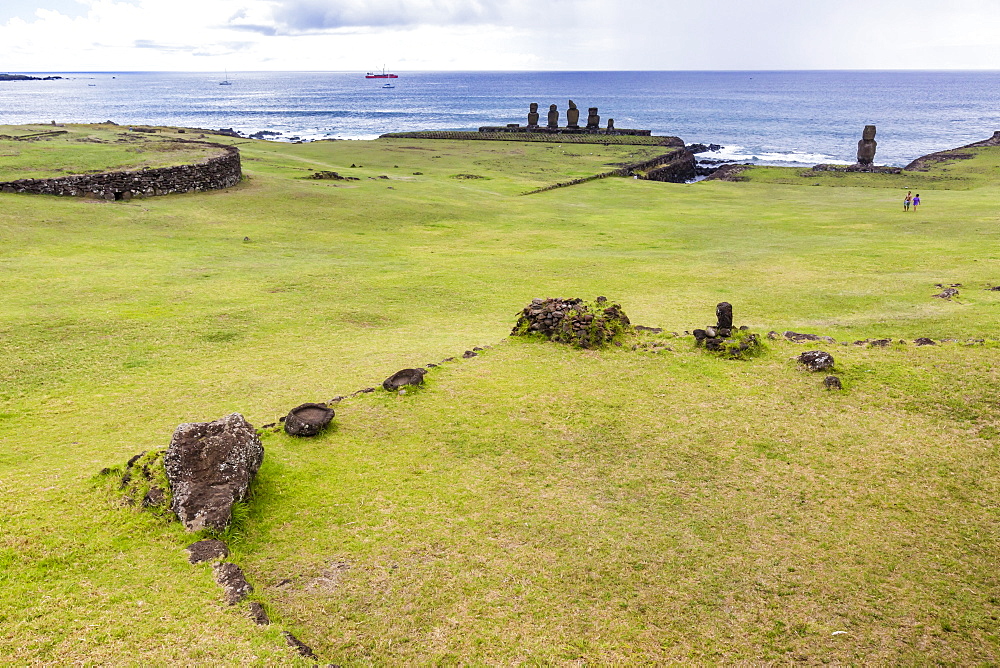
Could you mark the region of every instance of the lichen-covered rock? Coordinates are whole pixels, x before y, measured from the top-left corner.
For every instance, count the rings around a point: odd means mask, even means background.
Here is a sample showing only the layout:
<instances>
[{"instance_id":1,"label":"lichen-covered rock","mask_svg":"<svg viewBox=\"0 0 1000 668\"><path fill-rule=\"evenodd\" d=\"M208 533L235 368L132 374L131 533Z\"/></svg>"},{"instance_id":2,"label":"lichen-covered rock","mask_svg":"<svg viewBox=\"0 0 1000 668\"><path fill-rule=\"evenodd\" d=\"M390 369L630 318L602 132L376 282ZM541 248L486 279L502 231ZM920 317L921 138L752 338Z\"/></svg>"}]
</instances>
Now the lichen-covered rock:
<instances>
[{"instance_id":1,"label":"lichen-covered rock","mask_svg":"<svg viewBox=\"0 0 1000 668\"><path fill-rule=\"evenodd\" d=\"M216 562L213 566L213 570L216 581L222 588L226 602L230 605L235 605L246 599L249 594L253 592L253 587L246 579L242 570L238 565L228 562Z\"/></svg>"},{"instance_id":2,"label":"lichen-covered rock","mask_svg":"<svg viewBox=\"0 0 1000 668\"><path fill-rule=\"evenodd\" d=\"M185 549L189 555L189 563L196 564L208 561L215 561L227 558L229 554L228 546L221 540L208 539L194 542Z\"/></svg>"},{"instance_id":3,"label":"lichen-covered rock","mask_svg":"<svg viewBox=\"0 0 1000 668\"><path fill-rule=\"evenodd\" d=\"M291 410L285 418L284 423L284 430L290 435L307 437L316 435L329 425L335 414L334 410L323 403L305 403Z\"/></svg>"},{"instance_id":4,"label":"lichen-covered rock","mask_svg":"<svg viewBox=\"0 0 1000 668\"><path fill-rule=\"evenodd\" d=\"M799 355L797 360L804 365L811 371L815 372L829 369L834 366L834 358L830 353L823 351L808 351Z\"/></svg>"},{"instance_id":5,"label":"lichen-covered rock","mask_svg":"<svg viewBox=\"0 0 1000 668\"><path fill-rule=\"evenodd\" d=\"M172 509L189 532L206 529L223 530L231 519L233 504L244 499L263 459L264 451L260 440L253 427L237 412L213 422L180 424L163 459L173 498Z\"/></svg>"},{"instance_id":6,"label":"lichen-covered rock","mask_svg":"<svg viewBox=\"0 0 1000 668\"><path fill-rule=\"evenodd\" d=\"M828 390L842 390L842 385L841 381L838 376L829 375L824 378L823 385Z\"/></svg>"}]
</instances>

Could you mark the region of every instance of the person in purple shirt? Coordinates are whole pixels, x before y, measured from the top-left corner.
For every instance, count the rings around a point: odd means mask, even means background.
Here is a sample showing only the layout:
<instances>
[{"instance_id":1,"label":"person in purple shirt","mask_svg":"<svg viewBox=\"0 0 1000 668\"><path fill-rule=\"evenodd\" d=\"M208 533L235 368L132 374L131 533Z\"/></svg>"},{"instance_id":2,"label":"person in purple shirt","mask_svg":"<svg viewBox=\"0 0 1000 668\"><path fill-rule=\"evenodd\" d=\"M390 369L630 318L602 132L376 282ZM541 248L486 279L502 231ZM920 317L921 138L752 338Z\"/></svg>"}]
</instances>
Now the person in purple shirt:
<instances>
[{"instance_id":1,"label":"person in purple shirt","mask_svg":"<svg viewBox=\"0 0 1000 668\"><path fill-rule=\"evenodd\" d=\"M920 204L920 195L916 194L912 200L912 204L914 212L915 212L917 208Z\"/></svg>"}]
</instances>

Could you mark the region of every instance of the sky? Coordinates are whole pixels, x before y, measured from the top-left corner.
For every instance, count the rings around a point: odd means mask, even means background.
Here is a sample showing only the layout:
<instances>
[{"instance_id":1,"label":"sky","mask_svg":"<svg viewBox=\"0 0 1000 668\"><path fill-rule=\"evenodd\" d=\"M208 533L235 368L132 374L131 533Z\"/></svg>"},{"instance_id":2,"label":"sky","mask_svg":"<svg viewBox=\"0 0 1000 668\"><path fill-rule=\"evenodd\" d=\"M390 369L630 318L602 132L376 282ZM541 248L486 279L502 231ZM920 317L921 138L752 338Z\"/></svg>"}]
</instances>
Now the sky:
<instances>
[{"instance_id":1,"label":"sky","mask_svg":"<svg viewBox=\"0 0 1000 668\"><path fill-rule=\"evenodd\" d=\"M822 69L1000 69L1000 0L293 0L0 0L0 72L157 71L365 71L386 66L393 71L491 70L775 70Z\"/></svg>"}]
</instances>

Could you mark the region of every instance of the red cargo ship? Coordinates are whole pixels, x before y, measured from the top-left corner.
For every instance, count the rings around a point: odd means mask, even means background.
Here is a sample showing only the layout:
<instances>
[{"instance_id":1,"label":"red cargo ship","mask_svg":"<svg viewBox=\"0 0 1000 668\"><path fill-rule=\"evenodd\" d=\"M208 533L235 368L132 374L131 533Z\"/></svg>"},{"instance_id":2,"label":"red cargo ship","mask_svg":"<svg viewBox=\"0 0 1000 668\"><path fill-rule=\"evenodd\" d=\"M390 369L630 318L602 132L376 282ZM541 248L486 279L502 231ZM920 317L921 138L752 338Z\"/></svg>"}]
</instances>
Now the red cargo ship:
<instances>
[{"instance_id":1,"label":"red cargo ship","mask_svg":"<svg viewBox=\"0 0 1000 668\"><path fill-rule=\"evenodd\" d=\"M368 72L366 75L366 79L394 79L398 78L398 75L390 73L386 73L384 66L381 73L373 72Z\"/></svg>"}]
</instances>

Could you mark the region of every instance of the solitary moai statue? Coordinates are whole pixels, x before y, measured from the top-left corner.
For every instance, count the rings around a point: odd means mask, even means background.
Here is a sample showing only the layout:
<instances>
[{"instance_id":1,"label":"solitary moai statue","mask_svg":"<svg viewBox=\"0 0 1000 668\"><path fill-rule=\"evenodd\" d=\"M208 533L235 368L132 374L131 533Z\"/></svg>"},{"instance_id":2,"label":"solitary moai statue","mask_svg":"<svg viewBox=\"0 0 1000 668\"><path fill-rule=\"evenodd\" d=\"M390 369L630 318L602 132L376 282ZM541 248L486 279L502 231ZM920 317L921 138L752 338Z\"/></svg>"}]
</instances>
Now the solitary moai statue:
<instances>
[{"instance_id":1,"label":"solitary moai statue","mask_svg":"<svg viewBox=\"0 0 1000 668\"><path fill-rule=\"evenodd\" d=\"M863 132L863 138L858 143L858 149L857 158L858 164L865 166L869 166L873 164L877 143L874 138L876 134L876 125L866 125Z\"/></svg>"},{"instance_id":2,"label":"solitary moai statue","mask_svg":"<svg viewBox=\"0 0 1000 668\"><path fill-rule=\"evenodd\" d=\"M528 127L534 128L538 126L539 117L538 110L538 103L531 103L528 115L527 123Z\"/></svg>"},{"instance_id":3,"label":"solitary moai statue","mask_svg":"<svg viewBox=\"0 0 1000 668\"><path fill-rule=\"evenodd\" d=\"M615 131L614 124L614 120L613 118L609 118L607 123L607 127L606 132L610 134L611 133Z\"/></svg>"},{"instance_id":4,"label":"solitary moai statue","mask_svg":"<svg viewBox=\"0 0 1000 668\"><path fill-rule=\"evenodd\" d=\"M554 129L558 128L559 122L559 113L556 104L549 105L550 106L547 118L547 128Z\"/></svg>"},{"instance_id":5,"label":"solitary moai statue","mask_svg":"<svg viewBox=\"0 0 1000 668\"><path fill-rule=\"evenodd\" d=\"M578 121L580 113L575 103L571 100L568 101L569 108L567 111L567 127L573 129L579 129Z\"/></svg>"},{"instance_id":6,"label":"solitary moai statue","mask_svg":"<svg viewBox=\"0 0 1000 668\"><path fill-rule=\"evenodd\" d=\"M593 107L588 109L587 129L594 130L599 129L600 118L597 107Z\"/></svg>"}]
</instances>

